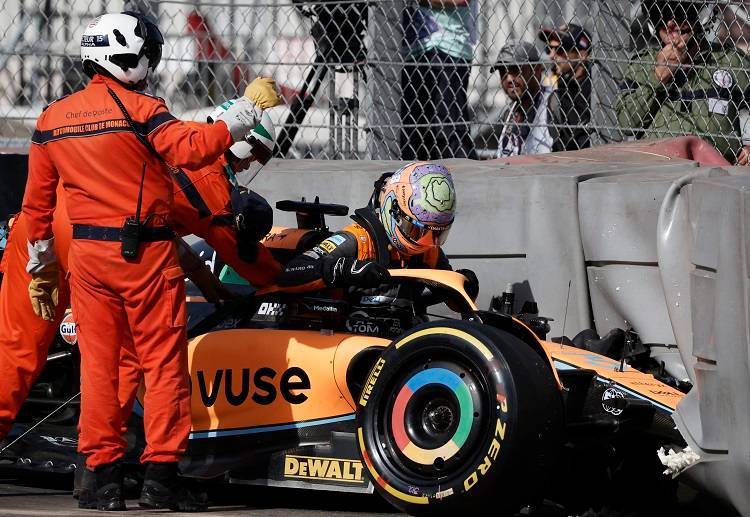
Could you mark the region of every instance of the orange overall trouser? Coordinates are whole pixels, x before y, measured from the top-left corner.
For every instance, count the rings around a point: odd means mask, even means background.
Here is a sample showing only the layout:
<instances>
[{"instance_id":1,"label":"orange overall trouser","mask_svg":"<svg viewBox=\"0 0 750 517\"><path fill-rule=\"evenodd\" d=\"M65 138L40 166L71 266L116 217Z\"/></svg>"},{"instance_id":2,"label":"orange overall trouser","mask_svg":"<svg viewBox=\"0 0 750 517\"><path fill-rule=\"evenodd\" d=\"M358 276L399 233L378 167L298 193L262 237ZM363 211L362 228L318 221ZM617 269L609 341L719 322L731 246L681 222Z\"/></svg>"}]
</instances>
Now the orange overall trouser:
<instances>
[{"instance_id":1,"label":"orange overall trouser","mask_svg":"<svg viewBox=\"0 0 750 517\"><path fill-rule=\"evenodd\" d=\"M79 443L79 452L87 456L87 466L91 468L118 460L123 456L127 445L121 431L124 425L121 407L119 369L122 347L114 345L131 342L141 367L146 385L144 423L147 445L141 458L143 462L177 462L186 448L190 427L190 407L185 340L185 301L183 273L178 263L174 241L142 243L139 258L131 263L120 257L120 243L73 239L69 254L72 309L77 322L82 361L81 370L82 400ZM97 362L96 368L88 363L93 357Z\"/></svg>"},{"instance_id":2,"label":"orange overall trouser","mask_svg":"<svg viewBox=\"0 0 750 517\"><path fill-rule=\"evenodd\" d=\"M56 236L55 248L59 251L64 249L64 255L59 253L61 268L59 290L59 299L54 322L43 320L34 313L29 299L28 288L31 278L24 268L28 261L27 236L24 217L15 217L11 228L2 262L3 277L0 291L0 442L9 433L18 411L26 399L34 381L41 372L46 362L48 348L63 318L69 302L69 288L63 278L65 274L68 244L71 232L65 216L65 224L58 224L57 218L53 223Z\"/></svg>"},{"instance_id":3,"label":"orange overall trouser","mask_svg":"<svg viewBox=\"0 0 750 517\"><path fill-rule=\"evenodd\" d=\"M48 348L60 326L70 301L70 289L66 278L68 253L72 229L62 208L58 207L62 215L53 224L55 231L55 246L61 266L58 304L54 321L43 320L35 314L29 301L28 290L30 276L24 269L28 261L27 236L24 216L20 215L14 219L3 257L2 270L4 274L0 289L0 325L3 331L0 335L0 442L4 439L10 431L18 412L25 401L35 381L45 366ZM141 371L131 340L125 340L121 353L119 372L120 385L118 398L122 413L123 429L129 418L141 379Z\"/></svg>"}]
</instances>

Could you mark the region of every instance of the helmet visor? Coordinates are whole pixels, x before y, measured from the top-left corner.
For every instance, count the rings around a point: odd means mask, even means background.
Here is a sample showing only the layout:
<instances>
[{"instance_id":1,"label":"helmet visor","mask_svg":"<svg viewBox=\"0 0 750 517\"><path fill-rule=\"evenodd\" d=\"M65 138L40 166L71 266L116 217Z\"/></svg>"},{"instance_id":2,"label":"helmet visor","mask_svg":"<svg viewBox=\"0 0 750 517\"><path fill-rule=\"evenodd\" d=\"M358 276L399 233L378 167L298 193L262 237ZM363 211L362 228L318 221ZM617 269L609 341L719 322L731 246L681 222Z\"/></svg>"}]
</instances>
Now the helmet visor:
<instances>
[{"instance_id":1,"label":"helmet visor","mask_svg":"<svg viewBox=\"0 0 750 517\"><path fill-rule=\"evenodd\" d=\"M148 60L149 67L154 70L159 63L161 59L162 55L162 45L151 41L146 41L141 51L141 52Z\"/></svg>"},{"instance_id":2,"label":"helmet visor","mask_svg":"<svg viewBox=\"0 0 750 517\"><path fill-rule=\"evenodd\" d=\"M162 55L162 48L164 41L163 36L154 20L145 14L132 11L124 11L123 13L134 17L138 20L138 24L136 28L136 35L145 40L138 57L145 56L148 60L148 65L153 71L160 62Z\"/></svg>"},{"instance_id":3,"label":"helmet visor","mask_svg":"<svg viewBox=\"0 0 750 517\"><path fill-rule=\"evenodd\" d=\"M272 157L272 149L270 149L259 139L252 135L247 137L247 142L251 145L252 149L252 153L256 160L265 165Z\"/></svg>"},{"instance_id":4,"label":"helmet visor","mask_svg":"<svg viewBox=\"0 0 750 517\"><path fill-rule=\"evenodd\" d=\"M446 225L432 225L420 222L408 216L399 208L394 208L394 217L398 228L404 237L408 239L411 244L420 247L434 247L441 246L446 242L451 226L452 222Z\"/></svg>"}]
</instances>

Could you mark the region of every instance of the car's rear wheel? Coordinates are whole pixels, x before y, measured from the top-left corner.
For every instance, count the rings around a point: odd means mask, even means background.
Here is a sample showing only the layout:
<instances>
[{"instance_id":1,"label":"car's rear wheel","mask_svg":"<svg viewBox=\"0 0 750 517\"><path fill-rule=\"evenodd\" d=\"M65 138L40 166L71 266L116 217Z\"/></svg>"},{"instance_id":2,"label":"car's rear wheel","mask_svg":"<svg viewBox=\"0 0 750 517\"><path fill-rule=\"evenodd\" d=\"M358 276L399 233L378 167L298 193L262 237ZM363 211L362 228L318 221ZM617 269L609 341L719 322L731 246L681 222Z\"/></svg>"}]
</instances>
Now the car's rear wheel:
<instances>
[{"instance_id":1,"label":"car's rear wheel","mask_svg":"<svg viewBox=\"0 0 750 517\"><path fill-rule=\"evenodd\" d=\"M357 429L360 452L378 491L395 506L411 514L441 514L491 510L496 515L509 514L528 503L532 495L543 492L543 484L559 445L562 423L562 399L548 365L526 344L508 333L493 328L464 321L426 323L401 336L385 350L372 369L359 399L357 414Z\"/></svg>"}]
</instances>

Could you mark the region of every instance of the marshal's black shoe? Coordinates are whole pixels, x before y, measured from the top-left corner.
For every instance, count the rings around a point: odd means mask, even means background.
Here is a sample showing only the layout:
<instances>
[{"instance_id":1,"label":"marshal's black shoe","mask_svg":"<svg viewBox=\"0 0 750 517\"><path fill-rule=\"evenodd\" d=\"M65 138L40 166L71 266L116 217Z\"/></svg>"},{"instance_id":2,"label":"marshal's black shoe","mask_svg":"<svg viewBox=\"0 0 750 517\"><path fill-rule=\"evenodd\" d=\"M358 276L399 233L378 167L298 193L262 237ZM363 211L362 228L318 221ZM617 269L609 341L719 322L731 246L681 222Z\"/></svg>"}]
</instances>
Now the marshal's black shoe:
<instances>
[{"instance_id":1,"label":"marshal's black shoe","mask_svg":"<svg viewBox=\"0 0 750 517\"><path fill-rule=\"evenodd\" d=\"M178 478L177 463L148 463L139 503L141 507L152 509L169 509L173 511L190 512L201 512L207 510L207 504L204 495L196 496L184 486Z\"/></svg>"},{"instance_id":2,"label":"marshal's black shoe","mask_svg":"<svg viewBox=\"0 0 750 517\"><path fill-rule=\"evenodd\" d=\"M78 507L82 509L97 509L96 482L96 476L94 471L87 469L85 465L77 469L75 474L74 489L73 495L78 501Z\"/></svg>"},{"instance_id":3,"label":"marshal's black shoe","mask_svg":"<svg viewBox=\"0 0 750 517\"><path fill-rule=\"evenodd\" d=\"M123 495L123 474L120 462L115 462L98 466L94 469L94 473L96 490L95 494L96 502L96 509L103 511L126 511L126 507ZM81 507L81 495L79 491L79 507Z\"/></svg>"}]
</instances>

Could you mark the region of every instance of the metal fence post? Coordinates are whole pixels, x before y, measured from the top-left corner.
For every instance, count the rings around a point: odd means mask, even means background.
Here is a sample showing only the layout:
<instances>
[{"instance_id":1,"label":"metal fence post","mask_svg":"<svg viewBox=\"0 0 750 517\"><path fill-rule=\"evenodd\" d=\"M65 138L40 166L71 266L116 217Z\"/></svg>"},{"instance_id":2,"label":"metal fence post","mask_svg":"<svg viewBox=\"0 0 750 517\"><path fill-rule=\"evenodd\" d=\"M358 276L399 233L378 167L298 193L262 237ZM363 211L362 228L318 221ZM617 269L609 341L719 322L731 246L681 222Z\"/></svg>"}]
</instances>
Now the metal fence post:
<instances>
[{"instance_id":1,"label":"metal fence post","mask_svg":"<svg viewBox=\"0 0 750 517\"><path fill-rule=\"evenodd\" d=\"M400 155L400 134L401 120L400 113L403 29L402 24L402 15L405 5L405 0L377 0L368 7L369 12L367 38L367 54L365 98L363 100L363 108L366 112L367 128L367 146L366 159L398 159Z\"/></svg>"},{"instance_id":2,"label":"metal fence post","mask_svg":"<svg viewBox=\"0 0 750 517\"><path fill-rule=\"evenodd\" d=\"M629 40L630 40L629 26L631 15L628 1L598 0L592 8L594 24L593 46L596 65L592 67L592 118L593 126L599 129L592 139L592 144L596 145L622 140L622 135L617 129L617 117L615 111L615 104L619 91L619 86L624 71L627 66Z\"/></svg>"}]
</instances>

